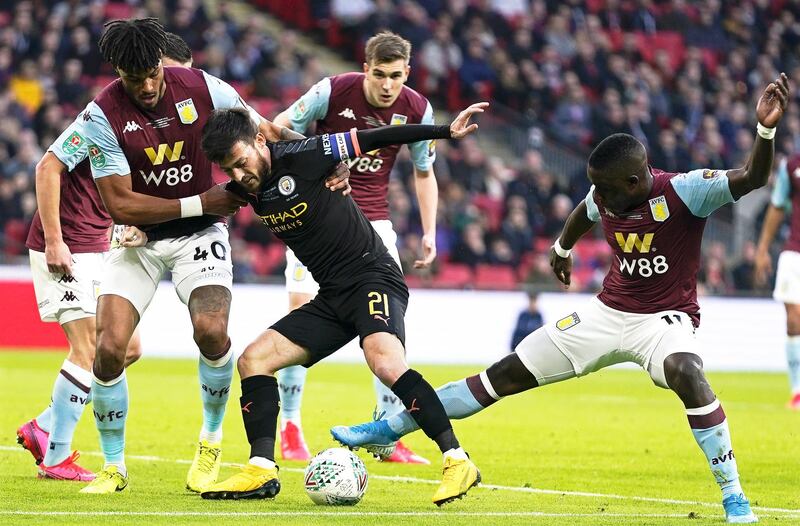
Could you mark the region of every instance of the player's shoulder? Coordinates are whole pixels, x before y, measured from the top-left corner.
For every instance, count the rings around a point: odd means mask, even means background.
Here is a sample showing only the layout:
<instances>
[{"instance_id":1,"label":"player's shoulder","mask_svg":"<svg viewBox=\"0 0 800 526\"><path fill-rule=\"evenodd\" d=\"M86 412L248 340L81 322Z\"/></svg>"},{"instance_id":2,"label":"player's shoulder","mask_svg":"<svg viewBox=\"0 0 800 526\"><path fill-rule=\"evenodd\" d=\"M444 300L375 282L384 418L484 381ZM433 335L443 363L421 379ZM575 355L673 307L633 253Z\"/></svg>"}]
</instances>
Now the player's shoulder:
<instances>
[{"instance_id":1,"label":"player's shoulder","mask_svg":"<svg viewBox=\"0 0 800 526\"><path fill-rule=\"evenodd\" d=\"M401 106L420 117L426 112L427 108L430 103L426 97L407 85L403 85L401 92L394 106Z\"/></svg>"},{"instance_id":2,"label":"player's shoulder","mask_svg":"<svg viewBox=\"0 0 800 526\"><path fill-rule=\"evenodd\" d=\"M337 95L347 93L356 88L360 88L362 86L365 75L359 72L349 72L328 77L331 87L331 95Z\"/></svg>"},{"instance_id":3,"label":"player's shoulder","mask_svg":"<svg viewBox=\"0 0 800 526\"><path fill-rule=\"evenodd\" d=\"M206 85L206 78L202 70L194 68L190 68L178 66L171 66L167 67L164 67L164 72L165 82L172 83L188 88L194 88L201 87Z\"/></svg>"},{"instance_id":4,"label":"player's shoulder","mask_svg":"<svg viewBox=\"0 0 800 526\"><path fill-rule=\"evenodd\" d=\"M123 88L121 79L117 78L106 86L97 94L93 100L93 102L105 110L104 108L117 106L123 99L119 98L125 96L124 88Z\"/></svg>"}]
</instances>

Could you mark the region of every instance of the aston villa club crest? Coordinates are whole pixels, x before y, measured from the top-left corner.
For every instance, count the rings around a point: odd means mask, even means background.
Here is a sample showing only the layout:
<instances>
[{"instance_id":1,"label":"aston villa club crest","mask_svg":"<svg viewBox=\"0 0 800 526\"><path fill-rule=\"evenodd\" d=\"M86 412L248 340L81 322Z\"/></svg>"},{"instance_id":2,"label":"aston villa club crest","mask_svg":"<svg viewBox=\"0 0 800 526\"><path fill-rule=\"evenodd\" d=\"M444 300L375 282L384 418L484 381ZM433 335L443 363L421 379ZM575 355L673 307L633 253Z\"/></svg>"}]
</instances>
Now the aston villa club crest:
<instances>
[{"instance_id":1,"label":"aston villa club crest","mask_svg":"<svg viewBox=\"0 0 800 526\"><path fill-rule=\"evenodd\" d=\"M278 190L282 195L287 196L293 193L296 187L295 180L289 175L281 177L278 183Z\"/></svg>"},{"instance_id":2,"label":"aston villa club crest","mask_svg":"<svg viewBox=\"0 0 800 526\"><path fill-rule=\"evenodd\" d=\"M650 207L653 218L657 222L663 222L668 219L670 214L665 196L660 196L649 200Z\"/></svg>"},{"instance_id":3,"label":"aston villa club crest","mask_svg":"<svg viewBox=\"0 0 800 526\"><path fill-rule=\"evenodd\" d=\"M175 104L181 124L191 124L197 120L199 116L192 99L191 98Z\"/></svg>"},{"instance_id":4,"label":"aston villa club crest","mask_svg":"<svg viewBox=\"0 0 800 526\"><path fill-rule=\"evenodd\" d=\"M407 117L406 115L398 114L393 114L390 123L392 125L405 125L407 122Z\"/></svg>"}]
</instances>

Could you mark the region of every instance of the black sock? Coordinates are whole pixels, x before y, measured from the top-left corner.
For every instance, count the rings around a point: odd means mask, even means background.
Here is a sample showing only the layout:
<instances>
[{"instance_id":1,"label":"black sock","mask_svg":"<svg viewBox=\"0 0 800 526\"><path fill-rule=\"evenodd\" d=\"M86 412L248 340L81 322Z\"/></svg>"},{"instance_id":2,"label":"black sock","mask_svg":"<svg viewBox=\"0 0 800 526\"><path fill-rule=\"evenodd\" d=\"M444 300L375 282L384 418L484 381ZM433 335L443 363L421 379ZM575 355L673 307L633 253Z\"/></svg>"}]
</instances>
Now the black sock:
<instances>
[{"instance_id":1,"label":"black sock","mask_svg":"<svg viewBox=\"0 0 800 526\"><path fill-rule=\"evenodd\" d=\"M403 402L408 412L427 436L435 441L442 452L459 447L459 443L455 436L445 410L434 389L416 370L409 369L392 385L391 389Z\"/></svg>"},{"instance_id":2,"label":"black sock","mask_svg":"<svg viewBox=\"0 0 800 526\"><path fill-rule=\"evenodd\" d=\"M241 381L242 393L240 400L243 420L248 440L251 446L250 457L264 457L274 462L275 439L279 409L279 394L277 381L274 376L259 375L246 378Z\"/></svg>"}]
</instances>

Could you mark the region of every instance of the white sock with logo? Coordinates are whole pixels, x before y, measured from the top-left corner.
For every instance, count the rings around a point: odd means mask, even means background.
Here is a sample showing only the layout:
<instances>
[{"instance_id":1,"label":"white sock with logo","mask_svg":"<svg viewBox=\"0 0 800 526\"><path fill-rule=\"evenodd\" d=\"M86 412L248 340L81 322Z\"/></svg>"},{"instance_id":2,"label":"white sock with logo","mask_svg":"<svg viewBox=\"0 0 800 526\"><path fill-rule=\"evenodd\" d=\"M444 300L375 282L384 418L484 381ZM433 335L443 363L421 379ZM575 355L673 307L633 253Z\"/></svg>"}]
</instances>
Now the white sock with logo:
<instances>
[{"instance_id":1,"label":"white sock with logo","mask_svg":"<svg viewBox=\"0 0 800 526\"><path fill-rule=\"evenodd\" d=\"M730 495L743 493L739 480L737 465L732 446L728 424L723 410L718 400L714 400L711 404L698 408L687 408L687 415L694 437L707 459L710 469L722 491L724 498Z\"/></svg>"}]
</instances>

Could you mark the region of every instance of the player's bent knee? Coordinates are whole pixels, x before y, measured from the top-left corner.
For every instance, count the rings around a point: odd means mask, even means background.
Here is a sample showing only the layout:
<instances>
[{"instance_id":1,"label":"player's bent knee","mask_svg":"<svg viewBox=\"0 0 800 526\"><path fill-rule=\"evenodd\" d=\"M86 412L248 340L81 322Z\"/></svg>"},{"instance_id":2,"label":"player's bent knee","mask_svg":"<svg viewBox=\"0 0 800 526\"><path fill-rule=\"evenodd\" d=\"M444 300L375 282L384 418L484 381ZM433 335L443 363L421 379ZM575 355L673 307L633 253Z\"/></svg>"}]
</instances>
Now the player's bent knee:
<instances>
[{"instance_id":1,"label":"player's bent knee","mask_svg":"<svg viewBox=\"0 0 800 526\"><path fill-rule=\"evenodd\" d=\"M218 316L200 316L193 319L193 337L195 342L202 353L207 354L215 355L223 350L228 341L227 326L226 321Z\"/></svg>"},{"instance_id":2,"label":"player's bent knee","mask_svg":"<svg viewBox=\"0 0 800 526\"><path fill-rule=\"evenodd\" d=\"M668 384L674 391L681 387L685 388L697 383L705 380L702 360L698 355L690 353L675 353L666 357L664 361L664 371Z\"/></svg>"}]
</instances>

